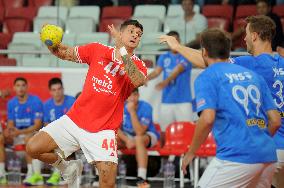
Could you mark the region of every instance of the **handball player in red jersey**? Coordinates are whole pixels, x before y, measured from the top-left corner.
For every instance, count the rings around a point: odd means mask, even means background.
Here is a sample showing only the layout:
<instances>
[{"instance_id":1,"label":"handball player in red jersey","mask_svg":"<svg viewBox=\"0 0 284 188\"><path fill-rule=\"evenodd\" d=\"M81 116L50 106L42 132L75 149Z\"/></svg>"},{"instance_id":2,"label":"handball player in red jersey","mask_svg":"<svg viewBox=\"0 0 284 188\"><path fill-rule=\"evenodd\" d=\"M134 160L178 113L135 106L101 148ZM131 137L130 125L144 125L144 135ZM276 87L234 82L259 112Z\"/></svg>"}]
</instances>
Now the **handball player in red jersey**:
<instances>
[{"instance_id":1,"label":"handball player in red jersey","mask_svg":"<svg viewBox=\"0 0 284 188\"><path fill-rule=\"evenodd\" d=\"M77 150L81 148L88 162L94 164L97 168L99 172L99 180L100 188L108 188L115 187L116 176L117 172L117 157L116 132L122 123L124 102L134 89L144 84L147 72L147 70L143 62L137 57L133 53L140 41L143 31L143 27L137 20L128 20L121 24L120 31L116 30L113 25L109 27L110 32L115 41L115 48L95 42L81 46L71 47L61 44L54 48L49 48L52 54L61 59L81 63L87 63L89 67L82 93L68 112L67 114L43 128L35 136L31 138L26 147L28 154L34 158L50 164L60 170L64 179L68 181L68 187L80 188L80 178L82 171L82 164L81 160L66 161L64 159Z\"/></svg>"}]
</instances>

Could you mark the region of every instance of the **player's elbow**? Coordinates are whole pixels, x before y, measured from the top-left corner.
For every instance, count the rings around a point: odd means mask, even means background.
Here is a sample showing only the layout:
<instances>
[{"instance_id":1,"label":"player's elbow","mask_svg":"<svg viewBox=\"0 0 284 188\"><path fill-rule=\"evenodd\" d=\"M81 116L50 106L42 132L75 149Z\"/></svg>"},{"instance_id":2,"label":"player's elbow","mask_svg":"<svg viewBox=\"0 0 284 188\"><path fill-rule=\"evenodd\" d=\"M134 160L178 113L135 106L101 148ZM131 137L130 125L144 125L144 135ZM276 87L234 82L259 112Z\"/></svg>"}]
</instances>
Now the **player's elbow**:
<instances>
[{"instance_id":1,"label":"player's elbow","mask_svg":"<svg viewBox=\"0 0 284 188\"><path fill-rule=\"evenodd\" d=\"M281 117L278 112L275 112L272 118L270 115L269 120L269 122L270 126L271 126L276 129L278 130L280 128L281 124Z\"/></svg>"},{"instance_id":2,"label":"player's elbow","mask_svg":"<svg viewBox=\"0 0 284 188\"><path fill-rule=\"evenodd\" d=\"M215 110L211 109L207 109L203 111L202 111L200 119L201 122L202 120L202 124L203 124L209 127L212 127L214 123L215 119Z\"/></svg>"}]
</instances>

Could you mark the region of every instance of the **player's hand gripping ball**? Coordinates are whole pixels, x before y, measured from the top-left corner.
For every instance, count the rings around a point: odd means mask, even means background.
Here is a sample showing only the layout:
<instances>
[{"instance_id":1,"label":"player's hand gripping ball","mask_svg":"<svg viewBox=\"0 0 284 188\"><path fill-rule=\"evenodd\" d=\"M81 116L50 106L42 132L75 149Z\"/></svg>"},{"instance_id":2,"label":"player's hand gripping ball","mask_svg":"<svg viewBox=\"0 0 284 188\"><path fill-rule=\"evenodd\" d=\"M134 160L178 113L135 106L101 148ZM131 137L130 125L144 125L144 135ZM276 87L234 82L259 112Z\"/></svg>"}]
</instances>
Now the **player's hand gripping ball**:
<instances>
[{"instance_id":1,"label":"player's hand gripping ball","mask_svg":"<svg viewBox=\"0 0 284 188\"><path fill-rule=\"evenodd\" d=\"M40 34L40 38L43 43L49 47L55 48L56 47L61 43L63 35L63 29L60 27L55 25L47 24L42 27Z\"/></svg>"}]
</instances>

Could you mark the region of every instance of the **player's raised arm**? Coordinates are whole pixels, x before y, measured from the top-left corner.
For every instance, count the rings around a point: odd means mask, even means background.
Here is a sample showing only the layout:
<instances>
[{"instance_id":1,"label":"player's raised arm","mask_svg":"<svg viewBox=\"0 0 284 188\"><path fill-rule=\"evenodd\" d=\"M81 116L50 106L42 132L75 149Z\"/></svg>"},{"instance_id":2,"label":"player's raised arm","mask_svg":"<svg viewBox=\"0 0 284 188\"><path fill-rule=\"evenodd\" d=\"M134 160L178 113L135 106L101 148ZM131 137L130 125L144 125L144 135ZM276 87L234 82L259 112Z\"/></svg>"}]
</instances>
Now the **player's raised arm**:
<instances>
[{"instance_id":1,"label":"player's raised arm","mask_svg":"<svg viewBox=\"0 0 284 188\"><path fill-rule=\"evenodd\" d=\"M78 60L75 52L75 47L71 47L63 44L61 42L57 47L53 48L52 47L48 47L48 48L52 54L61 59L64 60L75 62L79 61Z\"/></svg>"},{"instance_id":2,"label":"player's raised arm","mask_svg":"<svg viewBox=\"0 0 284 188\"><path fill-rule=\"evenodd\" d=\"M191 62L191 63L200 68L205 68L206 66L202 57L202 52L199 50L198 50L181 45L173 36L163 35L159 37L160 42L163 43L167 43L169 47L173 50L177 51L179 53Z\"/></svg>"},{"instance_id":3,"label":"player's raised arm","mask_svg":"<svg viewBox=\"0 0 284 188\"><path fill-rule=\"evenodd\" d=\"M121 56L121 58L125 65L125 70L131 81L134 86L137 87L144 85L146 78L145 76L139 69L131 58L130 54L128 54L128 52L124 46L123 41L122 43L122 38L119 32L115 29L113 25L109 26L108 25L108 29L110 30L111 35L114 39L116 48L119 49L119 53L116 53L117 56Z\"/></svg>"},{"instance_id":4,"label":"player's raised arm","mask_svg":"<svg viewBox=\"0 0 284 188\"><path fill-rule=\"evenodd\" d=\"M41 31L40 36L41 41L46 45L52 54L59 58L63 60L66 60L76 62L78 61L75 51L75 47L71 47L63 44L61 43L63 35L63 31L61 27L54 25L46 24L42 27Z\"/></svg>"}]
</instances>

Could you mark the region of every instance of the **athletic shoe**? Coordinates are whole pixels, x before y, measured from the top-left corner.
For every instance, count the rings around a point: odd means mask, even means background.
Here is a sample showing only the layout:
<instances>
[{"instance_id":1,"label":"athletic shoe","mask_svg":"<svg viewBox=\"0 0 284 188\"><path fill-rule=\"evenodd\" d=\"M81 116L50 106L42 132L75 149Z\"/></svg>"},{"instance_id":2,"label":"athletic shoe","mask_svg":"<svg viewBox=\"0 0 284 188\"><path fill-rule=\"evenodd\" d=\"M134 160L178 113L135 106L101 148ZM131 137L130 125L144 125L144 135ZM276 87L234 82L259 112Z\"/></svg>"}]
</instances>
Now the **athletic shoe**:
<instances>
[{"instance_id":1,"label":"athletic shoe","mask_svg":"<svg viewBox=\"0 0 284 188\"><path fill-rule=\"evenodd\" d=\"M23 180L24 185L28 186L32 186L43 185L44 183L44 179L42 175L38 173L33 173L35 174L31 174L33 175L29 177L26 177L24 181Z\"/></svg>"},{"instance_id":2,"label":"athletic shoe","mask_svg":"<svg viewBox=\"0 0 284 188\"><path fill-rule=\"evenodd\" d=\"M0 179L0 185L7 185L7 183L8 183L5 175L3 176L1 176Z\"/></svg>"},{"instance_id":3,"label":"athletic shoe","mask_svg":"<svg viewBox=\"0 0 284 188\"><path fill-rule=\"evenodd\" d=\"M53 172L49 179L46 181L46 184L50 186L55 186L59 185L59 184L61 177L60 173L58 172Z\"/></svg>"},{"instance_id":4,"label":"athletic shoe","mask_svg":"<svg viewBox=\"0 0 284 188\"><path fill-rule=\"evenodd\" d=\"M92 184L93 187L99 187L99 176L95 176L94 181Z\"/></svg>"},{"instance_id":5,"label":"athletic shoe","mask_svg":"<svg viewBox=\"0 0 284 188\"><path fill-rule=\"evenodd\" d=\"M68 166L67 167L62 173L63 178L68 182L68 188L80 188L80 181L83 168L83 162L80 160L72 160L68 162Z\"/></svg>"},{"instance_id":6,"label":"athletic shoe","mask_svg":"<svg viewBox=\"0 0 284 188\"><path fill-rule=\"evenodd\" d=\"M63 185L67 185L69 183L67 181L62 178L61 178L58 185L63 186Z\"/></svg>"},{"instance_id":7,"label":"athletic shoe","mask_svg":"<svg viewBox=\"0 0 284 188\"><path fill-rule=\"evenodd\" d=\"M140 177L137 177L137 179L136 184L138 188L150 188L151 187L149 183L144 179Z\"/></svg>"}]
</instances>

